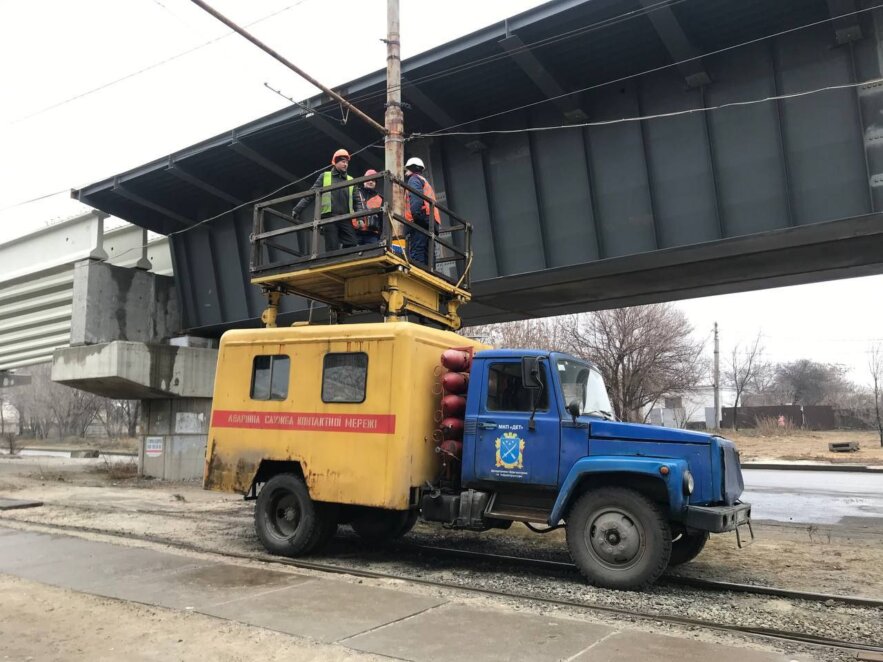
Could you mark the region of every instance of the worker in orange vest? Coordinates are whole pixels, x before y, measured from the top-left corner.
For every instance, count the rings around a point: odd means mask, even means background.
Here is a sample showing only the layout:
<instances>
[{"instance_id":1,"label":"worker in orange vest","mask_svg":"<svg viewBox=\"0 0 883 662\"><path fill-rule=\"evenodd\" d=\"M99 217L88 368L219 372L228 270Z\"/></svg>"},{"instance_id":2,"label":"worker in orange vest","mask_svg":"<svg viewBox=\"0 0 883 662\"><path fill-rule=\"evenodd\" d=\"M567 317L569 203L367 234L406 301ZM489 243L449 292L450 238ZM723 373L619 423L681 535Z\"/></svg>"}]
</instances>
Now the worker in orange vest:
<instances>
[{"instance_id":1,"label":"worker in orange vest","mask_svg":"<svg viewBox=\"0 0 883 662\"><path fill-rule=\"evenodd\" d=\"M429 253L430 247L429 236L413 228L414 224L435 235L441 222L439 209L424 199L407 191L405 217L409 224L406 229L408 256L409 261L429 266ZM423 175L425 168L423 161L419 158L411 157L405 165L406 184L434 202L436 200L433 188ZM430 219L431 210L435 212Z\"/></svg>"},{"instance_id":2,"label":"worker in orange vest","mask_svg":"<svg viewBox=\"0 0 883 662\"><path fill-rule=\"evenodd\" d=\"M363 210L362 199L356 186L342 187L322 193L320 197L320 214L323 219L357 212ZM321 226L320 231L324 238L325 252L357 246L357 238L350 219L344 220ZM338 149L333 155L331 161L331 169L320 174L311 187L314 190L354 179L347 172L351 155L344 149ZM298 221L300 212L314 200L313 196L306 196L299 201L292 210L292 218Z\"/></svg>"},{"instance_id":3,"label":"worker in orange vest","mask_svg":"<svg viewBox=\"0 0 883 662\"><path fill-rule=\"evenodd\" d=\"M360 192L365 210L376 209L378 213L352 220L359 246L378 243L382 232L383 224L382 213L383 197L377 189L377 180L368 180L363 183ZM378 175L377 170L370 169L365 172L363 176Z\"/></svg>"}]
</instances>

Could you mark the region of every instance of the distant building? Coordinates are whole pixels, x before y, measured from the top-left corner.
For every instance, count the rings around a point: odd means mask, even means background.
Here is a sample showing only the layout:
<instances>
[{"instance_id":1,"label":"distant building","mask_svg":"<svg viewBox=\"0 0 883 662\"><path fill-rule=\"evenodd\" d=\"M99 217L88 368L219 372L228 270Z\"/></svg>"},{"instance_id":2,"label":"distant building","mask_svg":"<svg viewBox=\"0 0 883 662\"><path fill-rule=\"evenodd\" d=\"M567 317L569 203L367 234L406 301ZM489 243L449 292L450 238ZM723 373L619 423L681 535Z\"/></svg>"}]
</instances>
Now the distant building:
<instances>
[{"instance_id":1,"label":"distant building","mask_svg":"<svg viewBox=\"0 0 883 662\"><path fill-rule=\"evenodd\" d=\"M665 397L650 410L647 420L650 424L668 427L698 429L711 429L719 427L719 422L715 425L714 418L714 387L710 385L702 385L687 393ZM735 400L735 390L727 387L720 387L720 407L732 407Z\"/></svg>"}]
</instances>

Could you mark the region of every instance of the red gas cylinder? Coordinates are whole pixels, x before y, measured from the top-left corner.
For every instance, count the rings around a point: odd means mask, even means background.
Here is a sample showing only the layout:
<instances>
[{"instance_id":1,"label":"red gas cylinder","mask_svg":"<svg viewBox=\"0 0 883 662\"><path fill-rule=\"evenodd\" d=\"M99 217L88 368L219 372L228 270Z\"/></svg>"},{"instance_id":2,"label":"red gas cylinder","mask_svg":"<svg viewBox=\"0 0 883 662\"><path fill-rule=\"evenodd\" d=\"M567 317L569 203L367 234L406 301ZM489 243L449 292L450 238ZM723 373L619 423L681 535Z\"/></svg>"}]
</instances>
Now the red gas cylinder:
<instances>
[{"instance_id":1,"label":"red gas cylinder","mask_svg":"<svg viewBox=\"0 0 883 662\"><path fill-rule=\"evenodd\" d=\"M444 418L440 427L444 440L458 440L462 438L464 427L464 423L462 419L454 418Z\"/></svg>"},{"instance_id":2,"label":"red gas cylinder","mask_svg":"<svg viewBox=\"0 0 883 662\"><path fill-rule=\"evenodd\" d=\"M465 415L466 402L466 398L461 395L447 395L442 398L442 412L444 417L450 417L461 418Z\"/></svg>"},{"instance_id":3,"label":"red gas cylinder","mask_svg":"<svg viewBox=\"0 0 883 662\"><path fill-rule=\"evenodd\" d=\"M459 441L450 439L442 441L439 447L444 455L451 459L461 460L462 456L462 450L463 444Z\"/></svg>"},{"instance_id":4,"label":"red gas cylinder","mask_svg":"<svg viewBox=\"0 0 883 662\"><path fill-rule=\"evenodd\" d=\"M443 375L441 379L442 386L445 392L449 394L465 394L468 388L468 382L469 378L466 373L450 372Z\"/></svg>"},{"instance_id":5,"label":"red gas cylinder","mask_svg":"<svg viewBox=\"0 0 883 662\"><path fill-rule=\"evenodd\" d=\"M471 357L470 353L462 350L454 349L449 349L444 351L441 357L441 362L444 367L452 371L468 371L471 364Z\"/></svg>"}]
</instances>

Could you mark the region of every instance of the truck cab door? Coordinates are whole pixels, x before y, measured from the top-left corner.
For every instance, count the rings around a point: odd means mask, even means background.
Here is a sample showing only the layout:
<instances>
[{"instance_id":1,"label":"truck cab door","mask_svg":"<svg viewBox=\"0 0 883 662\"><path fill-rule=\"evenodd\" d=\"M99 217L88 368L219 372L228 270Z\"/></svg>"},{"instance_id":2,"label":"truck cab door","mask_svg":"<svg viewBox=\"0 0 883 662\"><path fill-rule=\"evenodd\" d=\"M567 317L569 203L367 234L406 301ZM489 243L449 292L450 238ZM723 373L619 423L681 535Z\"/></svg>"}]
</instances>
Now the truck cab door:
<instances>
[{"instance_id":1,"label":"truck cab door","mask_svg":"<svg viewBox=\"0 0 883 662\"><path fill-rule=\"evenodd\" d=\"M560 421L547 361L540 361L540 378L544 385L542 390L523 388L521 360L514 358L491 361L485 373L477 420L477 442L475 448L475 477L481 480L551 486L557 484L560 446ZM529 430L533 396L538 398L537 410L534 418L535 430Z\"/></svg>"}]
</instances>

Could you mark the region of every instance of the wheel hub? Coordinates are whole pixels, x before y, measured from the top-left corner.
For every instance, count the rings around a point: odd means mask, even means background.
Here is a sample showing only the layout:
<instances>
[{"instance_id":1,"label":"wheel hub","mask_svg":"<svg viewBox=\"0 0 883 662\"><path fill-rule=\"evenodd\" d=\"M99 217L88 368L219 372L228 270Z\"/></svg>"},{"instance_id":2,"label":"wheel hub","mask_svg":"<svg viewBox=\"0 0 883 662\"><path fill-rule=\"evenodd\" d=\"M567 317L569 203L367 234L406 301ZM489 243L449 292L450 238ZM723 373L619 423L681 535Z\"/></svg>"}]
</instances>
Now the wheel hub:
<instances>
[{"instance_id":1,"label":"wheel hub","mask_svg":"<svg viewBox=\"0 0 883 662\"><path fill-rule=\"evenodd\" d=\"M607 511L590 520L587 535L589 547L597 558L608 565L620 567L630 564L640 556L642 546L641 537L641 532L635 522L624 513L616 511Z\"/></svg>"},{"instance_id":2,"label":"wheel hub","mask_svg":"<svg viewBox=\"0 0 883 662\"><path fill-rule=\"evenodd\" d=\"M299 525L300 517L300 510L293 495L287 494L277 498L271 512L274 520L273 525L278 534L283 537L290 537L294 535Z\"/></svg>"}]
</instances>

